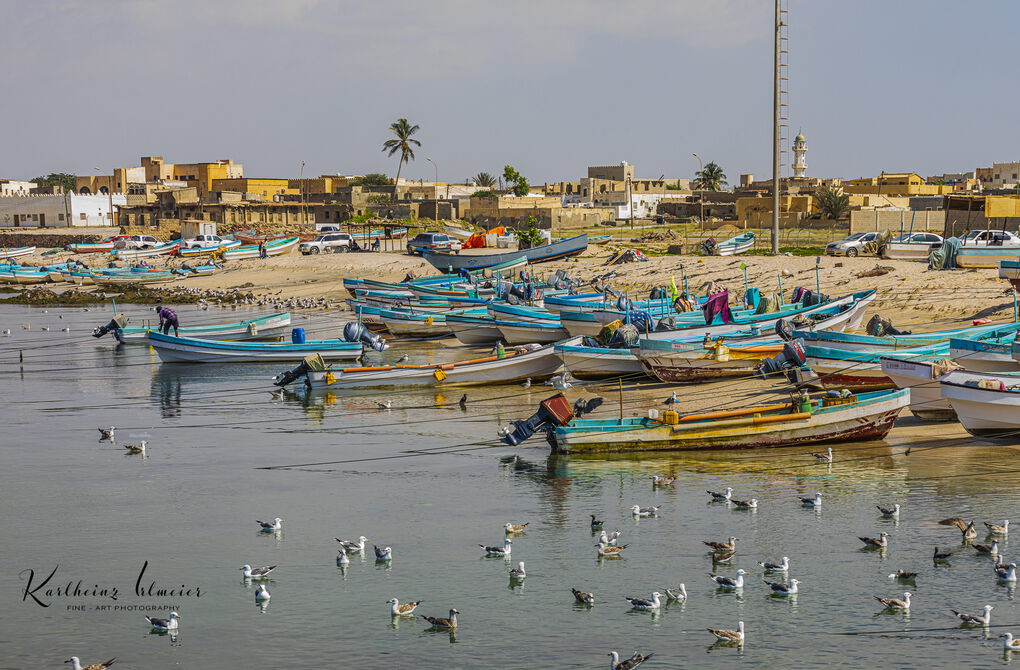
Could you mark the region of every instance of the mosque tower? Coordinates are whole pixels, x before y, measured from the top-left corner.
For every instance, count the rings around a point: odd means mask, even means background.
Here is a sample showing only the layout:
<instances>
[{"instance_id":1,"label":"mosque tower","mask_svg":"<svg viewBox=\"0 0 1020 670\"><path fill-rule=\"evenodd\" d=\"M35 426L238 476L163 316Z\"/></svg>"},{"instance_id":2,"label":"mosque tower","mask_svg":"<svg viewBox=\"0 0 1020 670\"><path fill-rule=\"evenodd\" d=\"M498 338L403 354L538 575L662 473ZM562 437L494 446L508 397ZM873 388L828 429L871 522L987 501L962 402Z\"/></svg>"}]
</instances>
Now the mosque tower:
<instances>
[{"instance_id":1,"label":"mosque tower","mask_svg":"<svg viewBox=\"0 0 1020 670\"><path fill-rule=\"evenodd\" d=\"M794 161L793 164L793 178L805 178L807 166L806 155L808 148L806 140L802 132L798 132L798 134L795 138L793 144Z\"/></svg>"}]
</instances>

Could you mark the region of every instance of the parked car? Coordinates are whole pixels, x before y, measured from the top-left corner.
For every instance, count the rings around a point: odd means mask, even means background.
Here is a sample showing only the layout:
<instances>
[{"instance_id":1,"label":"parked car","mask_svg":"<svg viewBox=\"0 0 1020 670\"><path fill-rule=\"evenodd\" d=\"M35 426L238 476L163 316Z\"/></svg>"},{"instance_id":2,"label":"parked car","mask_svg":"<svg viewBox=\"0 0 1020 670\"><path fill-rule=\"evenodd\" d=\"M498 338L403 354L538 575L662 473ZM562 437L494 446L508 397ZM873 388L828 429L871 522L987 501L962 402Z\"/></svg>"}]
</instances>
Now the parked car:
<instances>
[{"instance_id":1,"label":"parked car","mask_svg":"<svg viewBox=\"0 0 1020 670\"><path fill-rule=\"evenodd\" d=\"M351 235L347 233L328 233L317 236L314 240L301 243L298 247L299 251L304 255L324 253L344 253L350 251L353 245L353 239Z\"/></svg>"},{"instance_id":2,"label":"parked car","mask_svg":"<svg viewBox=\"0 0 1020 670\"><path fill-rule=\"evenodd\" d=\"M1005 246L1020 246L1020 237L1011 232L1002 230L976 230L970 232L961 240L961 244L970 247Z\"/></svg>"},{"instance_id":3,"label":"parked car","mask_svg":"<svg viewBox=\"0 0 1020 670\"><path fill-rule=\"evenodd\" d=\"M407 243L407 253L410 255L420 254L424 251L452 251L457 254L463 247L460 241L453 237L444 233L427 232L421 233Z\"/></svg>"},{"instance_id":4,"label":"parked car","mask_svg":"<svg viewBox=\"0 0 1020 670\"><path fill-rule=\"evenodd\" d=\"M825 251L826 255L835 256L840 256L855 257L865 253L864 248L866 244L876 242L881 234L877 232L869 232L865 233L855 233L841 240L827 244ZM875 253L872 250L866 253Z\"/></svg>"},{"instance_id":5,"label":"parked car","mask_svg":"<svg viewBox=\"0 0 1020 670\"><path fill-rule=\"evenodd\" d=\"M336 225L332 224L316 224L317 232L321 234L332 233L336 233L341 232L340 227Z\"/></svg>"},{"instance_id":6,"label":"parked car","mask_svg":"<svg viewBox=\"0 0 1020 670\"><path fill-rule=\"evenodd\" d=\"M144 235L119 235L112 238L115 249L147 249L162 245L164 243L152 236Z\"/></svg>"},{"instance_id":7,"label":"parked car","mask_svg":"<svg viewBox=\"0 0 1020 670\"><path fill-rule=\"evenodd\" d=\"M182 241L181 247L187 249L201 249L217 248L223 244L226 240L216 235L198 235L195 237Z\"/></svg>"}]
</instances>

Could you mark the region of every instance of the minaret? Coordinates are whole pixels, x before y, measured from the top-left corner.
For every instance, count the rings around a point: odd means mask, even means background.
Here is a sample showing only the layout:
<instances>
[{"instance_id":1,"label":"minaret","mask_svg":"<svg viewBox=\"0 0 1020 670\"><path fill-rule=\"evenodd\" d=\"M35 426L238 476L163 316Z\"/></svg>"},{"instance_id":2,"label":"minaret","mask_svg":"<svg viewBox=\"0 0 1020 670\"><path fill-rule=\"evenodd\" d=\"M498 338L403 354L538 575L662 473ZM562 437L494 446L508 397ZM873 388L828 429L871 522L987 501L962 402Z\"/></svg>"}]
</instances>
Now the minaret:
<instances>
[{"instance_id":1,"label":"minaret","mask_svg":"<svg viewBox=\"0 0 1020 670\"><path fill-rule=\"evenodd\" d=\"M798 134L795 138L793 144L794 161L793 164L793 178L804 178L807 167L806 154L808 147L806 140L802 132L798 132Z\"/></svg>"}]
</instances>

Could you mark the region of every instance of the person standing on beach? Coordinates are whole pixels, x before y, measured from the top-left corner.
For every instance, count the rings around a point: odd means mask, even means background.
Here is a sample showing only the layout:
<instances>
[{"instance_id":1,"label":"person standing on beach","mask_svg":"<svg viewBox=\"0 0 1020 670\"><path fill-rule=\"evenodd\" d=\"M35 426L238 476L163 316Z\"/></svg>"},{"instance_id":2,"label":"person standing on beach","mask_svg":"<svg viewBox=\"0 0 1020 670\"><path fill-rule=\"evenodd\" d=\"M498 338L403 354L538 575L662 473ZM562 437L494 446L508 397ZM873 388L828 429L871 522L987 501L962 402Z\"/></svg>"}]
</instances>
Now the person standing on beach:
<instances>
[{"instance_id":1,"label":"person standing on beach","mask_svg":"<svg viewBox=\"0 0 1020 670\"><path fill-rule=\"evenodd\" d=\"M158 306L154 308L159 318L159 329L165 336L169 333L170 328L173 327L175 337L179 337L179 325L177 313L173 310L164 306Z\"/></svg>"},{"instance_id":2,"label":"person standing on beach","mask_svg":"<svg viewBox=\"0 0 1020 670\"><path fill-rule=\"evenodd\" d=\"M259 257L263 259L267 257L267 249L265 240L261 240L259 244Z\"/></svg>"}]
</instances>

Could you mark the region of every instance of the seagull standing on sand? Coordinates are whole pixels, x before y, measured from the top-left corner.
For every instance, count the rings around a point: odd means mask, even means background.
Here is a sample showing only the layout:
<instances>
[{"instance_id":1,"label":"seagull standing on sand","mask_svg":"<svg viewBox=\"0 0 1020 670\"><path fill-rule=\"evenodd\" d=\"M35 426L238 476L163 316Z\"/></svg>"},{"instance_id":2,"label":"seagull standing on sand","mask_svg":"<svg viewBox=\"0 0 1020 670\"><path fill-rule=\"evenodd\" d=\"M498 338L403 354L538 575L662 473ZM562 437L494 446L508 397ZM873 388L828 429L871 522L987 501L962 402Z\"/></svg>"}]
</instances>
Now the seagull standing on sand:
<instances>
[{"instance_id":1,"label":"seagull standing on sand","mask_svg":"<svg viewBox=\"0 0 1020 670\"><path fill-rule=\"evenodd\" d=\"M822 502L820 493L816 492L814 496L809 498L800 497L799 499L802 505L809 507L817 507L821 506Z\"/></svg>"},{"instance_id":2,"label":"seagull standing on sand","mask_svg":"<svg viewBox=\"0 0 1020 670\"><path fill-rule=\"evenodd\" d=\"M719 640L725 642L737 642L741 643L745 640L744 621L739 621L738 624L737 630L713 629L706 629Z\"/></svg>"},{"instance_id":3,"label":"seagull standing on sand","mask_svg":"<svg viewBox=\"0 0 1020 670\"><path fill-rule=\"evenodd\" d=\"M520 384L521 387L526 388L530 388L532 384L531 378L529 377L525 379L525 381Z\"/></svg>"},{"instance_id":4,"label":"seagull standing on sand","mask_svg":"<svg viewBox=\"0 0 1020 670\"><path fill-rule=\"evenodd\" d=\"M178 620L182 617L176 612L171 612L168 620L146 616L145 618L152 628L158 631L178 630L179 624Z\"/></svg>"},{"instance_id":5,"label":"seagull standing on sand","mask_svg":"<svg viewBox=\"0 0 1020 670\"><path fill-rule=\"evenodd\" d=\"M413 611L424 601L414 601L401 605L397 598L392 598L386 602L392 606L390 611L392 616L405 616L412 615Z\"/></svg>"},{"instance_id":6,"label":"seagull standing on sand","mask_svg":"<svg viewBox=\"0 0 1020 670\"><path fill-rule=\"evenodd\" d=\"M465 392L459 400L458 403L461 409L466 409L467 401L467 395Z\"/></svg>"},{"instance_id":7,"label":"seagull standing on sand","mask_svg":"<svg viewBox=\"0 0 1020 670\"><path fill-rule=\"evenodd\" d=\"M109 429L97 428L101 435L101 440L110 440L114 439L115 427L111 425Z\"/></svg>"},{"instance_id":8,"label":"seagull standing on sand","mask_svg":"<svg viewBox=\"0 0 1020 670\"><path fill-rule=\"evenodd\" d=\"M348 541L338 538L334 538L347 553L360 553L364 552L365 544L368 539L364 536L360 536L357 541Z\"/></svg>"},{"instance_id":9,"label":"seagull standing on sand","mask_svg":"<svg viewBox=\"0 0 1020 670\"><path fill-rule=\"evenodd\" d=\"M624 599L631 603L632 609L645 610L659 609L661 605L660 599L662 594L656 591L651 594L651 599L647 599L632 597L625 597Z\"/></svg>"},{"instance_id":10,"label":"seagull standing on sand","mask_svg":"<svg viewBox=\"0 0 1020 670\"><path fill-rule=\"evenodd\" d=\"M680 401L675 391L673 391L670 396L662 403L665 405L671 405L678 404Z\"/></svg>"},{"instance_id":11,"label":"seagull standing on sand","mask_svg":"<svg viewBox=\"0 0 1020 670\"><path fill-rule=\"evenodd\" d=\"M660 508L660 506L655 506L643 508L638 505L634 505L629 509L634 517L648 517L657 515L657 512Z\"/></svg>"},{"instance_id":12,"label":"seagull standing on sand","mask_svg":"<svg viewBox=\"0 0 1020 670\"><path fill-rule=\"evenodd\" d=\"M87 666L81 666L79 657L74 656L64 662L72 664L72 670L104 670L116 662L116 658L112 658L104 663L91 664Z\"/></svg>"},{"instance_id":13,"label":"seagull standing on sand","mask_svg":"<svg viewBox=\"0 0 1020 670\"><path fill-rule=\"evenodd\" d=\"M278 566L276 565L253 568L247 564L238 569L242 571L244 579L258 580L267 579L269 578L269 574Z\"/></svg>"},{"instance_id":14,"label":"seagull standing on sand","mask_svg":"<svg viewBox=\"0 0 1020 670\"><path fill-rule=\"evenodd\" d=\"M409 358L408 354L403 354L397 361L397 363L405 363L407 362Z\"/></svg>"},{"instance_id":15,"label":"seagull standing on sand","mask_svg":"<svg viewBox=\"0 0 1020 670\"><path fill-rule=\"evenodd\" d=\"M392 407L392 401L388 400L384 400L386 401L376 403L379 409L391 409Z\"/></svg>"},{"instance_id":16,"label":"seagull standing on sand","mask_svg":"<svg viewBox=\"0 0 1020 670\"><path fill-rule=\"evenodd\" d=\"M894 504L893 508L888 508L877 505L875 507L880 511L882 518L898 518L900 511L900 504Z\"/></svg>"},{"instance_id":17,"label":"seagull standing on sand","mask_svg":"<svg viewBox=\"0 0 1020 670\"><path fill-rule=\"evenodd\" d=\"M742 569L738 569L734 578L732 578L712 573L709 574L710 578L720 587L726 588L737 589L742 588L744 584L744 575L748 573Z\"/></svg>"},{"instance_id":18,"label":"seagull standing on sand","mask_svg":"<svg viewBox=\"0 0 1020 670\"><path fill-rule=\"evenodd\" d=\"M524 562L521 560L516 568L512 568L508 571L511 579L522 580L527 576L524 566Z\"/></svg>"},{"instance_id":19,"label":"seagull standing on sand","mask_svg":"<svg viewBox=\"0 0 1020 670\"><path fill-rule=\"evenodd\" d=\"M264 532L270 532L282 530L282 523L283 519L279 518L275 518L273 522L268 522L257 520L256 521L260 526L260 530Z\"/></svg>"},{"instance_id":20,"label":"seagull standing on sand","mask_svg":"<svg viewBox=\"0 0 1020 670\"><path fill-rule=\"evenodd\" d=\"M618 652L612 650L608 655L610 658L610 670L633 670L652 657L655 653L650 653L646 655L642 655L637 652L630 658L621 661Z\"/></svg>"},{"instance_id":21,"label":"seagull standing on sand","mask_svg":"<svg viewBox=\"0 0 1020 670\"><path fill-rule=\"evenodd\" d=\"M375 545L373 545L376 560L381 561L387 561L392 560L392 551L391 547L383 547L381 548Z\"/></svg>"},{"instance_id":22,"label":"seagull standing on sand","mask_svg":"<svg viewBox=\"0 0 1020 670\"><path fill-rule=\"evenodd\" d=\"M765 571L770 572L787 572L789 569L789 560L787 556L784 556L781 562L777 563L764 561L759 561L758 565L764 568Z\"/></svg>"},{"instance_id":23,"label":"seagull standing on sand","mask_svg":"<svg viewBox=\"0 0 1020 670\"><path fill-rule=\"evenodd\" d=\"M259 584L256 591L255 596L255 602L261 602L266 601L270 599L271 595L267 588L263 585Z\"/></svg>"},{"instance_id":24,"label":"seagull standing on sand","mask_svg":"<svg viewBox=\"0 0 1020 670\"><path fill-rule=\"evenodd\" d=\"M965 624L975 624L984 626L988 626L990 623L990 614L993 606L989 605L985 605L983 609L983 614L979 615L962 613L952 609L950 611Z\"/></svg>"},{"instance_id":25,"label":"seagull standing on sand","mask_svg":"<svg viewBox=\"0 0 1020 670\"><path fill-rule=\"evenodd\" d=\"M911 598L912 594L909 592L904 592L903 599L891 598L883 598L876 596L873 597L878 601L888 610L896 610L909 611L911 604Z\"/></svg>"},{"instance_id":26,"label":"seagull standing on sand","mask_svg":"<svg viewBox=\"0 0 1020 670\"><path fill-rule=\"evenodd\" d=\"M512 540L506 537L502 546L490 546L479 544L478 546L484 549L485 553L490 556L507 556L511 553L512 547Z\"/></svg>"}]
</instances>

